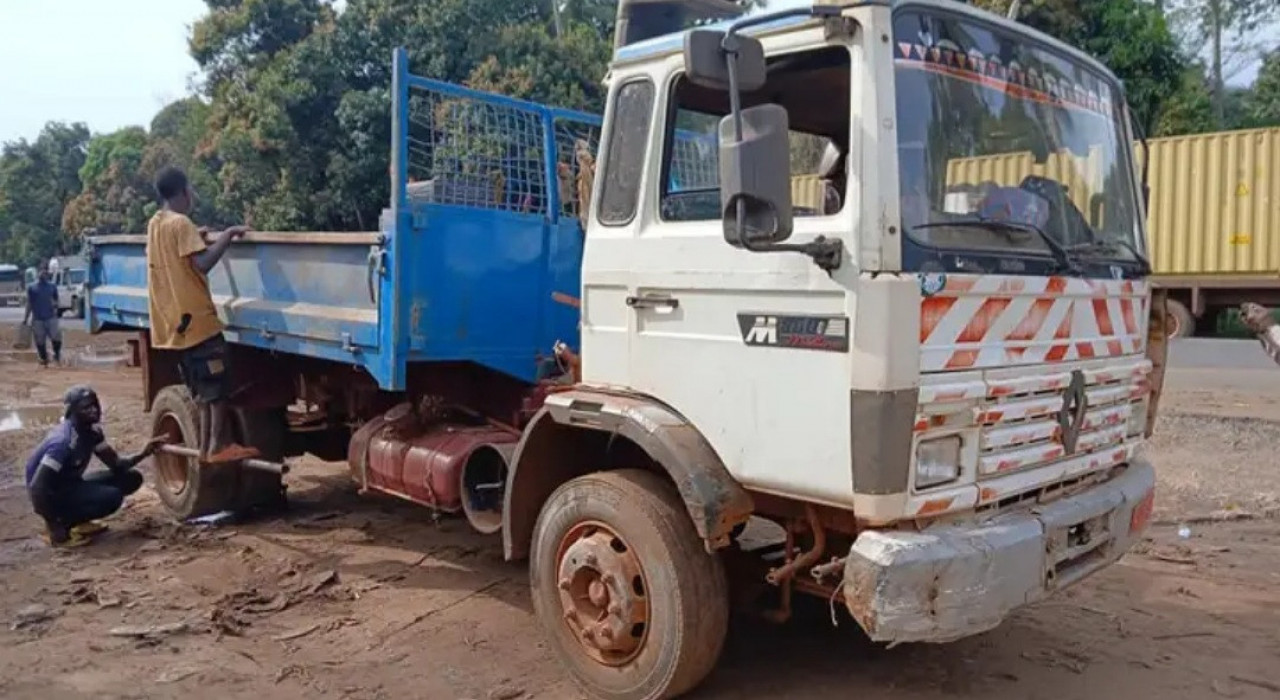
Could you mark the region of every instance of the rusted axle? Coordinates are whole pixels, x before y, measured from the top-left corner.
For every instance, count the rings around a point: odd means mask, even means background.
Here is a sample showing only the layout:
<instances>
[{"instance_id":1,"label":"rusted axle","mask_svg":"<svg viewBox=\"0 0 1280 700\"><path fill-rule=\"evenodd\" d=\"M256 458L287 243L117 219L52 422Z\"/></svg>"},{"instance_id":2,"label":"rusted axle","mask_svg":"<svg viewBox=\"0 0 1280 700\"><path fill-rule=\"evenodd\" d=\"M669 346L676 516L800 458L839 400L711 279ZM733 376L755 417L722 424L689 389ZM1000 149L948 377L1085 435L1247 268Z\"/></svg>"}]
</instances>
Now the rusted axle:
<instances>
[{"instance_id":1,"label":"rusted axle","mask_svg":"<svg viewBox=\"0 0 1280 700\"><path fill-rule=\"evenodd\" d=\"M290 470L288 464L277 463L256 459L246 459L239 462L243 467L251 469L270 472L282 475L288 474ZM158 448L159 452L190 458L198 459L202 456L199 451L193 448L177 445L163 445Z\"/></svg>"}]
</instances>

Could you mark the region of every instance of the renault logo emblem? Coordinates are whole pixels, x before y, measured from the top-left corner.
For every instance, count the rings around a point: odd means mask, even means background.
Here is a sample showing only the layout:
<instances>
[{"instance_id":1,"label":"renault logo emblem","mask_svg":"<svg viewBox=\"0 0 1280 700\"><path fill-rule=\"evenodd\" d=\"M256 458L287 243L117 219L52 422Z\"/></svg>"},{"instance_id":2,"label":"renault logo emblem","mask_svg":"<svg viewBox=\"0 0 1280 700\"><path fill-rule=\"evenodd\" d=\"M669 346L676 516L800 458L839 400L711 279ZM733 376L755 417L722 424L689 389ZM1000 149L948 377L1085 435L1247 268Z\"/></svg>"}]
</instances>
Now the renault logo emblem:
<instances>
[{"instance_id":1,"label":"renault logo emblem","mask_svg":"<svg viewBox=\"0 0 1280 700\"><path fill-rule=\"evenodd\" d=\"M1088 407L1088 403L1083 372L1076 370L1072 373L1071 381L1063 396L1063 403L1058 415L1060 430L1061 440L1067 455L1075 453L1080 432L1083 426Z\"/></svg>"}]
</instances>

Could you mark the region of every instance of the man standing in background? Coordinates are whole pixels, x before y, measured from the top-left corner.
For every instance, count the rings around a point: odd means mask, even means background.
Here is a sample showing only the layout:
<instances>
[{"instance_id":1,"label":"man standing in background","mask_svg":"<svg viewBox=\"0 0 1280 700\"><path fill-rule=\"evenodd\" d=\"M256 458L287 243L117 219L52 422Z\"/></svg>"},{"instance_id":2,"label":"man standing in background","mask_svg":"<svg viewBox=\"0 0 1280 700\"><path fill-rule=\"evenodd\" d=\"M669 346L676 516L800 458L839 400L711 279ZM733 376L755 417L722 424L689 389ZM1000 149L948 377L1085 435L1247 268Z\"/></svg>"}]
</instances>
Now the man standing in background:
<instances>
[{"instance_id":1,"label":"man standing in background","mask_svg":"<svg viewBox=\"0 0 1280 700\"><path fill-rule=\"evenodd\" d=\"M23 324L31 327L36 350L42 367L48 367L49 361L47 343L52 342L54 364L61 364L62 337L58 317L58 289L52 282L47 264L42 263L39 268L37 281L27 288L27 301Z\"/></svg>"},{"instance_id":2,"label":"man standing in background","mask_svg":"<svg viewBox=\"0 0 1280 700\"><path fill-rule=\"evenodd\" d=\"M188 216L194 207L195 196L184 173L176 168L165 168L157 177L156 190L164 205L148 223L146 252L151 340L153 348L178 351L180 373L199 409L201 460L207 463L231 463L258 456L257 450L235 444L231 437L230 382L227 347L206 276L221 259L233 241L248 232L244 226L232 227L216 235L210 244Z\"/></svg>"}]
</instances>

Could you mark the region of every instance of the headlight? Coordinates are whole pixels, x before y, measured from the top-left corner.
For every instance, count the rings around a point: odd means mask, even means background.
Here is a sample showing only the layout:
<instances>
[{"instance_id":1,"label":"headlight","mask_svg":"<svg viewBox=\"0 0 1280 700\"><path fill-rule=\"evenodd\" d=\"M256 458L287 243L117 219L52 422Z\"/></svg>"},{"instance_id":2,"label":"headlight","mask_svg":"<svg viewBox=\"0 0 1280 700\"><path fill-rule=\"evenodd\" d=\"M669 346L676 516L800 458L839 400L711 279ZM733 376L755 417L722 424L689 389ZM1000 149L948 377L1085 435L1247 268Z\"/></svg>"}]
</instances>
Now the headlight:
<instances>
[{"instance_id":1,"label":"headlight","mask_svg":"<svg viewBox=\"0 0 1280 700\"><path fill-rule=\"evenodd\" d=\"M917 447L915 484L917 489L929 488L954 481L960 477L960 462L962 442L960 436L949 436L921 442Z\"/></svg>"}]
</instances>

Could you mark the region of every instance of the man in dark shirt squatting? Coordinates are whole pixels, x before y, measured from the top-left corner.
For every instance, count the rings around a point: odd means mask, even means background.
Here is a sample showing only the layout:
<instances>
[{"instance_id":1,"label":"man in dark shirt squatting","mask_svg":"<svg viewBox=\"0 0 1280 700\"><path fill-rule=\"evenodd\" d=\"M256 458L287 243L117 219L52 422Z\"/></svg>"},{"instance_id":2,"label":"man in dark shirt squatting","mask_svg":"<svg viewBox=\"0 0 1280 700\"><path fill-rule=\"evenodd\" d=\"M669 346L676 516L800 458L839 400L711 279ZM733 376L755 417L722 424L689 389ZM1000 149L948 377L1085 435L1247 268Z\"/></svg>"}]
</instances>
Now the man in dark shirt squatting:
<instances>
[{"instance_id":1,"label":"man in dark shirt squatting","mask_svg":"<svg viewBox=\"0 0 1280 700\"><path fill-rule=\"evenodd\" d=\"M138 454L122 457L107 443L100 424L102 407L95 391L88 386L77 386L68 390L64 398L64 420L52 429L31 455L26 465L25 477L34 511L45 520L48 541L55 546L77 546L88 543L91 536L107 529L94 521L119 511L125 497L137 491L143 483L143 475L134 468L157 450L165 438L152 439ZM95 456L109 469L85 475L90 459Z\"/></svg>"}]
</instances>

